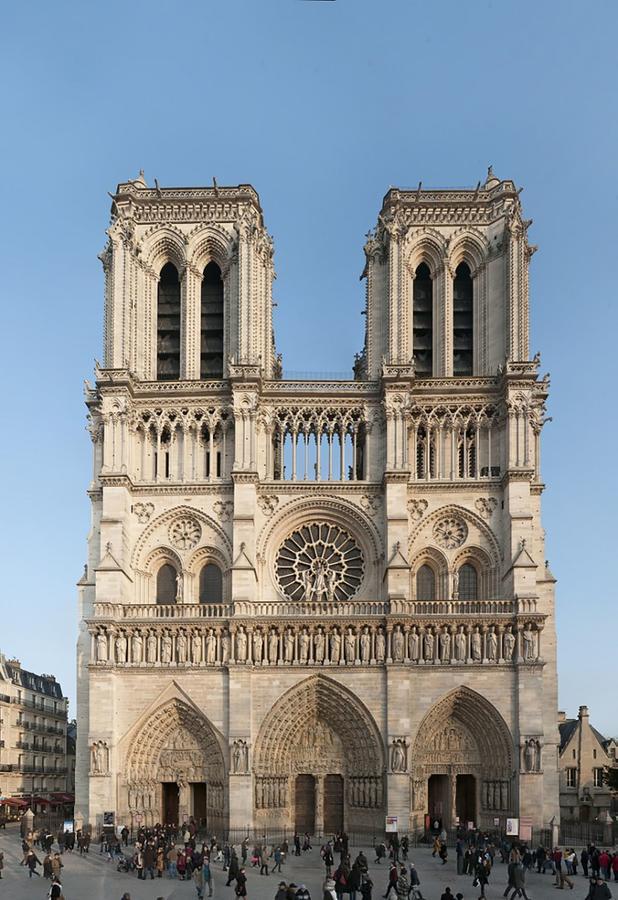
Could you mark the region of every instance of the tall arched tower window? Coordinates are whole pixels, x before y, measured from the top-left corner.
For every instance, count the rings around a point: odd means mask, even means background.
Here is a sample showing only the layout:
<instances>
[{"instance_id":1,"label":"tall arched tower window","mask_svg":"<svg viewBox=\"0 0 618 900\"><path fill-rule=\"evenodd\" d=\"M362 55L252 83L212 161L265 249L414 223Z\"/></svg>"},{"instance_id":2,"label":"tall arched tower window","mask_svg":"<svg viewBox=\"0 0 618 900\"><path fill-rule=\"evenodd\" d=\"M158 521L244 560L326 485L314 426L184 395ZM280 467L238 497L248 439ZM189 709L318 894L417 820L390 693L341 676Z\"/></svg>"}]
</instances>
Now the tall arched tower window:
<instances>
[{"instance_id":1,"label":"tall arched tower window","mask_svg":"<svg viewBox=\"0 0 618 900\"><path fill-rule=\"evenodd\" d=\"M164 564L159 569L157 573L156 584L156 602L162 604L172 604L176 602L177 590L177 572L173 565L169 564Z\"/></svg>"},{"instance_id":2,"label":"tall arched tower window","mask_svg":"<svg viewBox=\"0 0 618 900\"><path fill-rule=\"evenodd\" d=\"M180 376L180 314L181 310L180 291L180 283L177 270L172 263L167 263L161 270L158 287L157 306L157 380L177 380Z\"/></svg>"},{"instance_id":3,"label":"tall arched tower window","mask_svg":"<svg viewBox=\"0 0 618 900\"><path fill-rule=\"evenodd\" d=\"M201 290L201 326L200 357L200 375L201 379L221 378L223 374L223 285L220 267L214 262L209 262L204 271Z\"/></svg>"},{"instance_id":4,"label":"tall arched tower window","mask_svg":"<svg viewBox=\"0 0 618 900\"><path fill-rule=\"evenodd\" d=\"M457 267L453 285L453 375L458 376L472 375L473 371L473 280L468 265L464 262Z\"/></svg>"},{"instance_id":5,"label":"tall arched tower window","mask_svg":"<svg viewBox=\"0 0 618 900\"><path fill-rule=\"evenodd\" d=\"M429 268L424 262L417 267L413 285L413 351L415 362L415 371L419 376L431 377L433 373L433 286Z\"/></svg>"}]
</instances>

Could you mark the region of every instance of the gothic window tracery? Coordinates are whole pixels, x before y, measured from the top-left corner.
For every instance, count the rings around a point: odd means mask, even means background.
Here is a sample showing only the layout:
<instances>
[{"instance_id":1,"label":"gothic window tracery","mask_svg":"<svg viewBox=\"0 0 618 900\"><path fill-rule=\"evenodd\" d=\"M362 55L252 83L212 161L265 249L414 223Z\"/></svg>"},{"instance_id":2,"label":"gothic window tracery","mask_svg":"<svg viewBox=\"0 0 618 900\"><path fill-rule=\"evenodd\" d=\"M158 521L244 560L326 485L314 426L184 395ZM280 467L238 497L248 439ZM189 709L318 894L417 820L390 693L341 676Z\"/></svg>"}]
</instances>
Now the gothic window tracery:
<instances>
[{"instance_id":1,"label":"gothic window tracery","mask_svg":"<svg viewBox=\"0 0 618 900\"><path fill-rule=\"evenodd\" d=\"M433 373L433 284L429 268L426 263L421 263L416 270L413 286L413 352L415 364L415 373L421 377L431 377Z\"/></svg>"},{"instance_id":2,"label":"gothic window tracery","mask_svg":"<svg viewBox=\"0 0 618 900\"><path fill-rule=\"evenodd\" d=\"M208 264L204 270L201 288L200 374L201 379L222 378L223 374L223 343L224 337L223 324L224 302L224 290L220 267L213 261Z\"/></svg>"},{"instance_id":3,"label":"gothic window tracery","mask_svg":"<svg viewBox=\"0 0 618 900\"><path fill-rule=\"evenodd\" d=\"M162 268L159 279L157 295L157 380L176 380L180 378L180 332L181 304L180 283L178 273L173 263L166 263Z\"/></svg>"},{"instance_id":4,"label":"gothic window tracery","mask_svg":"<svg viewBox=\"0 0 618 900\"><path fill-rule=\"evenodd\" d=\"M473 370L473 282L469 266L463 261L456 269L453 285L453 376L460 376L472 375Z\"/></svg>"},{"instance_id":5,"label":"gothic window tracery","mask_svg":"<svg viewBox=\"0 0 618 900\"><path fill-rule=\"evenodd\" d=\"M282 544L277 554L275 566L277 580L284 595L291 599L313 601L327 600L333 601L350 599L359 589L364 573L364 559L360 548L353 537L340 526L324 522L312 522L294 531Z\"/></svg>"}]
</instances>

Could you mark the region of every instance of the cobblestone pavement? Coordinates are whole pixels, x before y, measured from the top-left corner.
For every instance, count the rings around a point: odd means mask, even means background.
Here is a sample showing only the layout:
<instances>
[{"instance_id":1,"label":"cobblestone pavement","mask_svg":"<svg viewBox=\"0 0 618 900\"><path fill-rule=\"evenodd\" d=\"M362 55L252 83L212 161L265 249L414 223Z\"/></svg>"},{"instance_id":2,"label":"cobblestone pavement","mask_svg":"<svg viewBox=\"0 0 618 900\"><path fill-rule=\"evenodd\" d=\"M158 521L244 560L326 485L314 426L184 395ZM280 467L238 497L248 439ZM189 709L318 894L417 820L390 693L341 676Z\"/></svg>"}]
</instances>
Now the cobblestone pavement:
<instances>
[{"instance_id":1,"label":"cobblestone pavement","mask_svg":"<svg viewBox=\"0 0 618 900\"><path fill-rule=\"evenodd\" d=\"M94 846L89 854L81 857L76 853L64 854L63 887L66 900L120 900L125 891L129 892L132 900L195 900L197 895L193 884L164 878L146 882L138 881L134 874L121 874L116 871L116 865L105 861L98 851L98 846ZM322 886L324 871L317 848L299 858L288 857L281 875L260 876L257 869L248 868L248 900L273 900L280 879L307 885L313 900L322 900ZM0 887L0 897L9 900L45 900L50 884L41 877L29 879L27 871L19 865L21 854L19 834L10 828L0 833L0 849L4 852L5 864ZM427 847L412 848L409 858L414 861L421 878L421 888L425 900L439 900L446 884L451 887L453 894L461 892L466 900L478 900L478 890L473 888L470 876L456 876L454 853L450 852L448 863L443 866L439 860L433 859ZM525 889L531 900L557 900L556 890L552 876L529 873ZM370 874L374 883L373 900L381 900L386 886L388 867L383 861L381 865L374 865L375 857L365 845L364 850L370 862ZM496 862L486 894L489 900L501 900L506 882L506 866ZM214 900L235 900L233 888L225 888L226 875L219 864L215 864ZM580 874L575 879L575 889L567 894L571 900L584 900L589 884ZM614 898L618 899L618 884L612 883L611 887ZM352 860L360 848L354 848L351 852Z\"/></svg>"}]
</instances>

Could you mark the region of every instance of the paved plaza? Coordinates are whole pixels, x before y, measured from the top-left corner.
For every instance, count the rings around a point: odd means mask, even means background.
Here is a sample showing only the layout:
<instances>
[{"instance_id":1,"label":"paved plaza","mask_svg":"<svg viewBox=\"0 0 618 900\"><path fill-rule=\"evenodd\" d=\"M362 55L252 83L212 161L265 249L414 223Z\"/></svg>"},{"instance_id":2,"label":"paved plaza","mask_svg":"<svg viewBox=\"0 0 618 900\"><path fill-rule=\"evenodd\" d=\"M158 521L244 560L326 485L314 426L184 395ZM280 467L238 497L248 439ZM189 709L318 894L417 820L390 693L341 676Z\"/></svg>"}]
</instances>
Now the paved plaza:
<instances>
[{"instance_id":1,"label":"paved plaza","mask_svg":"<svg viewBox=\"0 0 618 900\"><path fill-rule=\"evenodd\" d=\"M123 893L129 891L132 900L186 900L197 897L193 884L164 878L144 882L137 880L135 874L121 874L116 871L116 865L105 861L98 851L98 845L93 845L90 854L80 857L78 853L64 854L63 889L66 900L121 900ZM321 900L324 869L319 856L319 848L315 848L299 858L290 856L284 865L282 874L260 876L257 868L247 867L248 883L247 900L273 900L280 880L306 885L313 900ZM409 859L415 862L421 880L421 889L425 900L438 900L448 884L454 893L461 892L466 900L478 900L478 889L472 887L472 877L456 875L455 853L451 850L447 864L443 866L440 860L432 858L430 849L424 846L412 849ZM10 828L0 834L0 849L4 852L5 866L0 884L0 897L21 900L46 897L50 884L42 878L29 878L26 870L18 865L21 857L19 832ZM540 876L534 872L527 875L526 891L531 900L555 900L554 878L548 874ZM374 865L375 856L366 845L364 849L370 863L370 875L374 883L373 900L380 900L387 886L388 864ZM488 900L501 900L506 882L506 865L496 861L486 893ZM235 900L234 888L225 886L226 874L218 862L213 867L215 881L214 896L217 900ZM574 877L575 887L569 898L583 900L588 890L588 881L581 875ZM618 898L618 885L611 884L612 894ZM353 860L360 847L350 850ZM44 854L36 852L41 860Z\"/></svg>"}]
</instances>

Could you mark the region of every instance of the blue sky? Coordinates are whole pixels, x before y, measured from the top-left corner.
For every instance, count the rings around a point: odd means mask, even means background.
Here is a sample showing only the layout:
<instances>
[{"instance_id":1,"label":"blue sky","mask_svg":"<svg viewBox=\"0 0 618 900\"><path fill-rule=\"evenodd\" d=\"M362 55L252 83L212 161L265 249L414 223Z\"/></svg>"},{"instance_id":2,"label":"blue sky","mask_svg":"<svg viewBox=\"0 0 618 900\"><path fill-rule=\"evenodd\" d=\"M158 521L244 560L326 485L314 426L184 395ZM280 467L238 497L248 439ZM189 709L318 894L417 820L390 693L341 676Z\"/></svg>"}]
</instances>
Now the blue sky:
<instances>
[{"instance_id":1,"label":"blue sky","mask_svg":"<svg viewBox=\"0 0 618 900\"><path fill-rule=\"evenodd\" d=\"M2 215L0 225L5 440L1 441L3 578L1 648L35 670L54 672L74 698L75 583L82 571L89 514L85 490L92 470L81 387L102 351L102 272L98 259L110 210L108 192L141 169L164 185L252 182L259 192L276 249L276 335L288 370L346 370L362 343L362 244L389 185L466 186L484 177L487 165L523 186L524 213L535 220L529 237L541 247L532 262L532 353L538 349L552 377L551 422L544 431L544 521L550 565L557 578L560 703L570 714L586 702L598 729L618 734L615 698L616 630L615 518L617 425L612 410L616 330L616 149L618 128L615 38L618 18L615 2L438 0L430 3L407 0L224 0L83 3L62 1L6 5L0 38Z\"/></svg>"}]
</instances>

